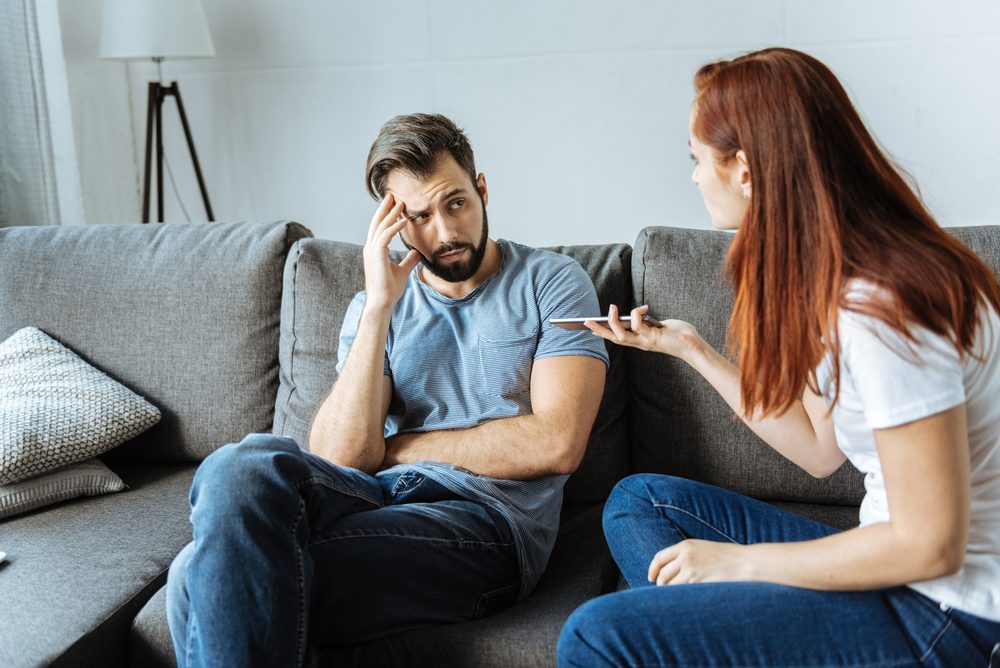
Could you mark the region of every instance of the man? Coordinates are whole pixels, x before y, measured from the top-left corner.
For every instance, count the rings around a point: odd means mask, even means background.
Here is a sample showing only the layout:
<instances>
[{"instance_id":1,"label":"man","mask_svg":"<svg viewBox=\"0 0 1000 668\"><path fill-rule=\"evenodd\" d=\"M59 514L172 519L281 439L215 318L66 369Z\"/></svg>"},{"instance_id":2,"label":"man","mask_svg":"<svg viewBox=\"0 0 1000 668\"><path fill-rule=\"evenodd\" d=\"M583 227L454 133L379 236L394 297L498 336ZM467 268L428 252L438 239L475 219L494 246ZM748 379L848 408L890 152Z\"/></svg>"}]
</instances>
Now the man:
<instances>
[{"instance_id":1,"label":"man","mask_svg":"<svg viewBox=\"0 0 1000 668\"><path fill-rule=\"evenodd\" d=\"M199 468L191 491L194 540L171 565L168 586L168 617L179 665L301 665L307 641L322 644L354 643L429 624L459 622L492 614L529 593L542 573L557 532L563 482L581 460L600 401L608 359L603 343L588 332L570 332L550 326L548 317L597 314L600 308L591 282L578 264L563 256L488 238L486 178L475 171L472 149L462 131L442 115L397 116L383 126L370 151L367 170L369 191L382 200L371 222L364 250L365 290L351 302L341 332L337 382L318 410L309 436L310 453L302 452L290 438L256 434L215 451ZM398 233L410 252L398 265L390 261L389 244Z\"/></svg>"}]
</instances>

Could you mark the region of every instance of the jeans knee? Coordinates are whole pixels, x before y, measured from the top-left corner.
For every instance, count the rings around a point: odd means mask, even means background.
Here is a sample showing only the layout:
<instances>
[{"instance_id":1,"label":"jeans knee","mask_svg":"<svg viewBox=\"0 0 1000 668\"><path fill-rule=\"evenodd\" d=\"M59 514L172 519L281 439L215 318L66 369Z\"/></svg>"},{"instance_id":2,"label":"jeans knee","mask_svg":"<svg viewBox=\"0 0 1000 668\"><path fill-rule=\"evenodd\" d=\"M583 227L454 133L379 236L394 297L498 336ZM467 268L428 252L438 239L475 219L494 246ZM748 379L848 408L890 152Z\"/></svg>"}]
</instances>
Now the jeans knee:
<instances>
[{"instance_id":1,"label":"jeans knee","mask_svg":"<svg viewBox=\"0 0 1000 668\"><path fill-rule=\"evenodd\" d=\"M194 547L194 543L189 543L174 559L169 566L167 580L165 587L166 591L166 604L168 625L173 629L177 623L182 623L186 619L188 603L187 584L187 565L191 557Z\"/></svg>"},{"instance_id":2,"label":"jeans knee","mask_svg":"<svg viewBox=\"0 0 1000 668\"><path fill-rule=\"evenodd\" d=\"M564 624L557 643L557 662L559 666L582 666L605 665L606 661L602 655L602 629L606 627L609 620L604 619L603 606L600 598L589 601L575 610Z\"/></svg>"},{"instance_id":3,"label":"jeans knee","mask_svg":"<svg viewBox=\"0 0 1000 668\"><path fill-rule=\"evenodd\" d=\"M249 505L254 507L281 496L275 492L284 489L291 490L305 474L306 468L301 451L292 439L268 434L251 434L238 443L227 444L210 454L199 467L192 485L191 504L194 510L192 517L193 523L202 516L198 508L211 507L214 513L242 513L242 507Z\"/></svg>"}]
</instances>

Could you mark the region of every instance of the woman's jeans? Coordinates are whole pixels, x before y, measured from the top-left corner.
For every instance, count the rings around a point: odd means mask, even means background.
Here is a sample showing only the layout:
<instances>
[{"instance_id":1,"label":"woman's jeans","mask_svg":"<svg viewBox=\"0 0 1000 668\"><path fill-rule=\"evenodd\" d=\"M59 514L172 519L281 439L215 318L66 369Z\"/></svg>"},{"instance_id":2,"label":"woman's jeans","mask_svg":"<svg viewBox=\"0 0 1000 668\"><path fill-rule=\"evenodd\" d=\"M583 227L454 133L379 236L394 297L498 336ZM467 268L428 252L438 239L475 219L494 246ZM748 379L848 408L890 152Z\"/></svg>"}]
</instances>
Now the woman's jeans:
<instances>
[{"instance_id":1,"label":"woman's jeans","mask_svg":"<svg viewBox=\"0 0 1000 668\"><path fill-rule=\"evenodd\" d=\"M456 496L432 480L416 473L392 472L376 478L301 451L291 439L261 433L217 450L199 467L191 491L193 539L170 567L167 588L168 621L179 666L301 666L307 642L325 645L355 643L421 626L464 621L492 614L517 600L521 575L512 534L504 518L489 509Z\"/></svg>"},{"instance_id":2,"label":"woman's jeans","mask_svg":"<svg viewBox=\"0 0 1000 668\"><path fill-rule=\"evenodd\" d=\"M1000 667L1000 624L939 604L907 587L861 592L826 592L758 582L713 583L655 586L647 581L648 566L657 551L687 538L744 543L805 541L832 534L837 530L752 499L705 484L667 476L644 474L624 478L611 493L604 511L604 530L613 555L631 589L596 598L582 606L568 619L558 643L559 666L694 666L787 667L820 666L891 667L910 666Z\"/></svg>"}]
</instances>

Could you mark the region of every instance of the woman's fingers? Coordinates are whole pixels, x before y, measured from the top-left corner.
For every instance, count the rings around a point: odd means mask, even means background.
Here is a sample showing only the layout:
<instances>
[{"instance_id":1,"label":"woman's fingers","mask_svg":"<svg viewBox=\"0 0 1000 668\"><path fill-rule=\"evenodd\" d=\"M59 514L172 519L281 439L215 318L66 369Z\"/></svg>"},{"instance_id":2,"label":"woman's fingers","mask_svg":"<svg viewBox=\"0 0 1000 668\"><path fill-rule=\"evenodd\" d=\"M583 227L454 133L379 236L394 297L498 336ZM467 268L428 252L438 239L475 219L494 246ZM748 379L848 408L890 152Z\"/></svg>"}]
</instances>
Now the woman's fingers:
<instances>
[{"instance_id":1,"label":"woman's fingers","mask_svg":"<svg viewBox=\"0 0 1000 668\"><path fill-rule=\"evenodd\" d=\"M680 569L680 565L676 557L674 546L671 546L656 553L651 562L648 571L647 578L650 582L654 582L658 585L669 583L679 574Z\"/></svg>"},{"instance_id":2,"label":"woman's fingers","mask_svg":"<svg viewBox=\"0 0 1000 668\"><path fill-rule=\"evenodd\" d=\"M612 304L609 306L608 317L608 324L615 336L615 339L620 343L626 342L626 336L625 331L619 320L618 313L618 309L616 305Z\"/></svg>"},{"instance_id":3,"label":"woman's fingers","mask_svg":"<svg viewBox=\"0 0 1000 668\"><path fill-rule=\"evenodd\" d=\"M644 337L648 328L644 321L644 317L648 311L648 305L643 305L635 308L630 312L631 322L631 331L637 334Z\"/></svg>"}]
</instances>

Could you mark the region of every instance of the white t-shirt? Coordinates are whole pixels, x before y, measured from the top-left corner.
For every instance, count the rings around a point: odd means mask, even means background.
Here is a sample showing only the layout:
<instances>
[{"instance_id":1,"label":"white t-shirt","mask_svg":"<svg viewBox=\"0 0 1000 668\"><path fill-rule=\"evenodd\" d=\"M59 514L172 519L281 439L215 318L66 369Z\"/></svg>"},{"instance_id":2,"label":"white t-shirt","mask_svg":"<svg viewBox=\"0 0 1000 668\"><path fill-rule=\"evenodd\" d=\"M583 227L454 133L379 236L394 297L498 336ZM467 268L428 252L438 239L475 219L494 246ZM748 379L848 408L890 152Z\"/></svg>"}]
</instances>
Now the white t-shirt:
<instances>
[{"instance_id":1,"label":"white t-shirt","mask_svg":"<svg viewBox=\"0 0 1000 668\"><path fill-rule=\"evenodd\" d=\"M873 430L898 426L945 411L966 402L971 469L971 520L964 564L960 571L950 576L912 584L912 588L937 601L990 620L1000 621L1000 316L991 308L984 310L974 349L981 361L968 354L961 360L952 342L924 328L912 328L920 345L915 345L878 319L842 310L838 321L841 359L840 395L832 415L839 447L856 468L863 472L866 491L860 510L860 526L888 522L890 513ZM817 371L819 385L829 405L833 397L832 361L828 355ZM852 298L872 294L873 287L858 282L852 286Z\"/></svg>"}]
</instances>

